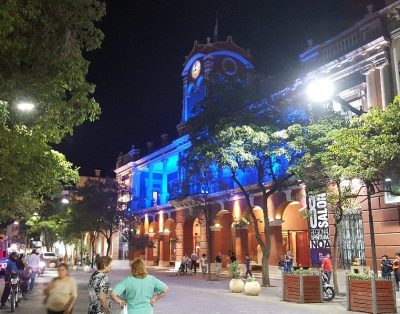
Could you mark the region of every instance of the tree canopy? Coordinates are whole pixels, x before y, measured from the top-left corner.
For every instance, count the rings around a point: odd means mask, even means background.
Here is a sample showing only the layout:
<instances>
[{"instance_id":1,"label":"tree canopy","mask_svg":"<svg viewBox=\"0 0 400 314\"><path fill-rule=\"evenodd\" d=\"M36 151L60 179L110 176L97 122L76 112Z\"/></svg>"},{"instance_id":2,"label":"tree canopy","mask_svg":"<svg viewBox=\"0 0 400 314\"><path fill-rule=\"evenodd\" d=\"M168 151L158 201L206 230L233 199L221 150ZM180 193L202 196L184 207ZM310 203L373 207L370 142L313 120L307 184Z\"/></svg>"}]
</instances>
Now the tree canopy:
<instances>
[{"instance_id":1,"label":"tree canopy","mask_svg":"<svg viewBox=\"0 0 400 314\"><path fill-rule=\"evenodd\" d=\"M94 0L19 0L17 1L4 1L0 5L0 82L0 221L19 217L25 213L19 209L23 200L30 198L32 207L37 207L42 197L59 193L62 185L77 179L77 172L63 155L53 150L51 144L60 142L65 135L72 134L74 128L85 121L97 119L101 111L99 105L92 97L95 86L86 80L90 61L85 59L84 53L100 47L103 35L96 24L105 14L105 2ZM16 105L20 102L30 102L34 104L34 111L27 113L20 113Z\"/></svg>"}]
</instances>

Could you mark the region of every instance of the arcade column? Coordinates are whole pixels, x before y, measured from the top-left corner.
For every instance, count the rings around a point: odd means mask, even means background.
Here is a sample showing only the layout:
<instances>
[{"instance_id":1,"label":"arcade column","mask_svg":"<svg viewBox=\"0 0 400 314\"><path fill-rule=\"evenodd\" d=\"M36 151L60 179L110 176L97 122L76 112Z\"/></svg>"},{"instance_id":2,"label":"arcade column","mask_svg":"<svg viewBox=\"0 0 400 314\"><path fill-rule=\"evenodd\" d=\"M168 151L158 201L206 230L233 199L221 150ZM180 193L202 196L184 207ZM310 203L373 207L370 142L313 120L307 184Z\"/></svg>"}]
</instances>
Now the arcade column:
<instances>
[{"instance_id":1,"label":"arcade column","mask_svg":"<svg viewBox=\"0 0 400 314\"><path fill-rule=\"evenodd\" d=\"M152 247L147 246L145 249L146 265L149 266L153 266L154 264L154 248ZM149 245L154 239L154 237L155 233L149 233L151 232L147 233L146 233L148 237Z\"/></svg>"},{"instance_id":2,"label":"arcade column","mask_svg":"<svg viewBox=\"0 0 400 314\"><path fill-rule=\"evenodd\" d=\"M159 232L160 238L159 243L159 247L160 257L159 266L167 267L170 266L170 231L162 231L164 232Z\"/></svg>"},{"instance_id":3,"label":"arcade column","mask_svg":"<svg viewBox=\"0 0 400 314\"><path fill-rule=\"evenodd\" d=\"M215 256L220 252L221 252L222 247L221 244L222 239L221 238L221 234L220 232L222 228L222 226L210 226L212 243L212 249L211 256L209 256L211 263L211 270L214 269L215 269Z\"/></svg>"},{"instance_id":4,"label":"arcade column","mask_svg":"<svg viewBox=\"0 0 400 314\"><path fill-rule=\"evenodd\" d=\"M234 235L235 251L234 253L236 254L237 262L240 264L245 264L245 254L248 253L248 230L247 226L245 227L238 227L234 228Z\"/></svg>"}]
</instances>

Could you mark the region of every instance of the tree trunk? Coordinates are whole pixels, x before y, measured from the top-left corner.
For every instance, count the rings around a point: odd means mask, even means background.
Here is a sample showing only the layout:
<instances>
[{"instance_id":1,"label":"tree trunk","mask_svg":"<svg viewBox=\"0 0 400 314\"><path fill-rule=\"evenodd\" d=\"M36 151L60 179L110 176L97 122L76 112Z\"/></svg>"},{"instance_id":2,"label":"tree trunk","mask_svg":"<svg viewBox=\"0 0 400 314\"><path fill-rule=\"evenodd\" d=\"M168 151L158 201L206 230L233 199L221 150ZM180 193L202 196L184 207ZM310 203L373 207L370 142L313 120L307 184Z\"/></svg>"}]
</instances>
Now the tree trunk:
<instances>
[{"instance_id":1,"label":"tree trunk","mask_svg":"<svg viewBox=\"0 0 400 314\"><path fill-rule=\"evenodd\" d=\"M371 243L372 259L374 276L377 276L378 272L377 271L377 266L376 249L375 238L374 225L372 211L371 196L373 192L371 194L371 189L373 189L373 185L371 183L367 183L367 193L368 207L369 221L370 235Z\"/></svg>"},{"instance_id":2,"label":"tree trunk","mask_svg":"<svg viewBox=\"0 0 400 314\"><path fill-rule=\"evenodd\" d=\"M337 257L337 246L338 232L337 223L334 225L335 229L334 239L333 246L332 258L333 264L333 283L336 296L337 295L339 294L339 290L337 276L337 268L338 264Z\"/></svg>"},{"instance_id":3,"label":"tree trunk","mask_svg":"<svg viewBox=\"0 0 400 314\"><path fill-rule=\"evenodd\" d=\"M267 249L266 248L262 250L263 257L262 255L262 285L263 287L267 287L270 286L269 269L269 253Z\"/></svg>"},{"instance_id":4,"label":"tree trunk","mask_svg":"<svg viewBox=\"0 0 400 314\"><path fill-rule=\"evenodd\" d=\"M208 280L211 281L211 264L212 244L212 235L210 227L211 216L207 207L207 204L205 204L205 215L206 223L205 221L206 229L207 246L208 266Z\"/></svg>"},{"instance_id":5,"label":"tree trunk","mask_svg":"<svg viewBox=\"0 0 400 314\"><path fill-rule=\"evenodd\" d=\"M107 245L106 256L109 256L111 247L112 238L110 237L108 238L106 238Z\"/></svg>"},{"instance_id":6,"label":"tree trunk","mask_svg":"<svg viewBox=\"0 0 400 314\"><path fill-rule=\"evenodd\" d=\"M94 264L94 244L96 239L94 235L95 234L91 234L91 268L93 268Z\"/></svg>"}]
</instances>

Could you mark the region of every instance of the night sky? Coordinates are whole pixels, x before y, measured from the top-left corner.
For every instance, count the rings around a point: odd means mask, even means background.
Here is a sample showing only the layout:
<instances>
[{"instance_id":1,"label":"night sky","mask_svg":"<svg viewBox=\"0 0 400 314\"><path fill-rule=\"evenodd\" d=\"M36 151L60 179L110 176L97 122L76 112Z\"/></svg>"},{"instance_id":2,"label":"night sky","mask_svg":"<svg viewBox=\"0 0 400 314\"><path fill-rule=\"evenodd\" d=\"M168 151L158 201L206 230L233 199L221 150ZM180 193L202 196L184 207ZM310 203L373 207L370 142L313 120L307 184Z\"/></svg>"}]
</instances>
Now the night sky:
<instances>
[{"instance_id":1,"label":"night sky","mask_svg":"<svg viewBox=\"0 0 400 314\"><path fill-rule=\"evenodd\" d=\"M106 36L101 49L89 54L91 64L88 80L97 85L94 97L100 103L102 114L99 120L93 123L87 123L76 129L74 135L65 139L57 149L64 153L70 161L81 168L80 175L94 175L94 169L101 169L103 174L112 175L116 160L120 152L127 153L133 144L144 151L148 141L154 141L157 146L161 143L160 135L168 132L173 139L177 137L176 127L181 117L182 80L181 73L185 57L192 49L194 40L205 42L207 37L212 37L217 11L219 19L219 38L224 41L227 35L232 35L234 40L239 46L250 49L256 69L282 83L289 83L298 73L297 55L305 50L307 39L313 39L315 44L325 40L350 26L366 14L366 5L372 0L216 0L212 1L172 0L108 0L107 5L107 14L100 25ZM375 1L377 6L381 6L381 1Z\"/></svg>"}]
</instances>

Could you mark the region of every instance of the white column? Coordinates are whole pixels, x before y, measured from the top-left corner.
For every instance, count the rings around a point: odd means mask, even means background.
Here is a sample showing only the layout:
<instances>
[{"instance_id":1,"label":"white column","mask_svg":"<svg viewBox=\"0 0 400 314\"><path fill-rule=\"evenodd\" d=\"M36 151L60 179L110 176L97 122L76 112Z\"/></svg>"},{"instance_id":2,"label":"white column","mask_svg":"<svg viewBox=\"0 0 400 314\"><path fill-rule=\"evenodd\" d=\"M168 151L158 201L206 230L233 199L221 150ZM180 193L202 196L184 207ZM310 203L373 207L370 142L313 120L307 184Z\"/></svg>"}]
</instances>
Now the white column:
<instances>
[{"instance_id":1,"label":"white column","mask_svg":"<svg viewBox=\"0 0 400 314\"><path fill-rule=\"evenodd\" d=\"M392 76L394 80L394 87L395 89L394 94L396 95L400 94L400 87L399 66L399 58L400 42L400 38L396 38L392 40L391 49L391 59L390 57L392 64Z\"/></svg>"},{"instance_id":2,"label":"white column","mask_svg":"<svg viewBox=\"0 0 400 314\"><path fill-rule=\"evenodd\" d=\"M379 68L380 74L381 95L382 101L382 110L385 110L388 104L390 103L391 99L391 90L390 86L389 69L388 62L386 62Z\"/></svg>"},{"instance_id":3,"label":"white column","mask_svg":"<svg viewBox=\"0 0 400 314\"><path fill-rule=\"evenodd\" d=\"M375 68L371 68L366 74L367 92L367 103L368 109L373 108L371 107L377 106L377 96L376 92L375 73Z\"/></svg>"},{"instance_id":4,"label":"white column","mask_svg":"<svg viewBox=\"0 0 400 314\"><path fill-rule=\"evenodd\" d=\"M167 169L168 159L165 159L162 161L163 165L162 179L161 186L161 193L160 197L161 201L161 205L165 204L167 203L168 185L168 180Z\"/></svg>"},{"instance_id":5,"label":"white column","mask_svg":"<svg viewBox=\"0 0 400 314\"><path fill-rule=\"evenodd\" d=\"M132 189L132 193L133 197L140 197L140 181L141 173L137 168L133 168L133 172Z\"/></svg>"},{"instance_id":6,"label":"white column","mask_svg":"<svg viewBox=\"0 0 400 314\"><path fill-rule=\"evenodd\" d=\"M152 207L153 205L153 194L152 196L153 188L153 171L154 165L152 164L151 163L148 167L149 172L146 190L146 207Z\"/></svg>"}]
</instances>

